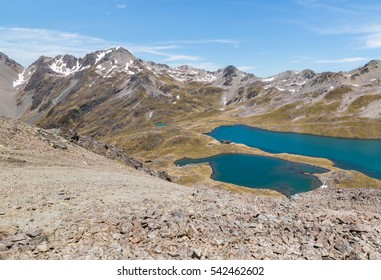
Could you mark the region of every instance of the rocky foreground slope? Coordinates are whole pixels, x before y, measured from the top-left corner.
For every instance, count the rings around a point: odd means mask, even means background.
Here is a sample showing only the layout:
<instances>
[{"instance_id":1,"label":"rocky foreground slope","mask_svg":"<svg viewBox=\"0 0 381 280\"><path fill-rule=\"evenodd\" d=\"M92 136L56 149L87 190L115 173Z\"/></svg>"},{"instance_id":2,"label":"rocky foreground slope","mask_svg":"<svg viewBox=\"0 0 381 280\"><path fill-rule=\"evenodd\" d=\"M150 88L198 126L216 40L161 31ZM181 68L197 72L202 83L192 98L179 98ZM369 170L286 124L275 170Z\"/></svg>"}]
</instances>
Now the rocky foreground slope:
<instances>
[{"instance_id":1,"label":"rocky foreground slope","mask_svg":"<svg viewBox=\"0 0 381 280\"><path fill-rule=\"evenodd\" d=\"M273 199L232 193L217 189L200 187L188 188L168 182L95 154L48 132L22 123L0 117L0 259L381 259L381 253L381 189L355 189L335 188L321 189L286 199Z\"/></svg>"}]
</instances>

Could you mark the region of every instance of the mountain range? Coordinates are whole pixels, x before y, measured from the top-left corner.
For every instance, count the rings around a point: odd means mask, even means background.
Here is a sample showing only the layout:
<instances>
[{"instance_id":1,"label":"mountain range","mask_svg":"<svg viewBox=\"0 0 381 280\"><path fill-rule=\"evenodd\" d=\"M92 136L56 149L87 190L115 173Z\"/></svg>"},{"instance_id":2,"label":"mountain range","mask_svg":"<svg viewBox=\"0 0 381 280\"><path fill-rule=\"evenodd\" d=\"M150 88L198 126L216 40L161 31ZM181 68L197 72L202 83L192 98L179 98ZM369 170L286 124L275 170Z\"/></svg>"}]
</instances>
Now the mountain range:
<instances>
[{"instance_id":1,"label":"mountain range","mask_svg":"<svg viewBox=\"0 0 381 280\"><path fill-rule=\"evenodd\" d=\"M169 111L176 111L180 115L191 113L232 110L238 110L240 116L262 115L293 106L293 114L287 117L293 122L313 116L320 116L328 111L337 117L354 116L375 119L381 118L380 94L381 61L374 60L361 67L348 72L330 72L316 73L312 70L294 71L287 71L268 78L259 78L252 74L243 72L232 66L213 72L185 66L174 68L165 65L138 59L125 49L119 47L103 51L97 51L80 58L69 55L60 55L53 58L42 56L26 69L4 54L0 54L1 79L0 83L1 105L0 114L51 127L59 125L79 125L85 121L86 117L94 113L98 115L100 109L112 105L112 114L120 116L126 114L131 116L129 124L117 122L116 126L120 129L128 125L136 119L143 116L153 122L168 121L174 118ZM300 106L304 108L303 112L299 112Z\"/></svg>"}]
</instances>

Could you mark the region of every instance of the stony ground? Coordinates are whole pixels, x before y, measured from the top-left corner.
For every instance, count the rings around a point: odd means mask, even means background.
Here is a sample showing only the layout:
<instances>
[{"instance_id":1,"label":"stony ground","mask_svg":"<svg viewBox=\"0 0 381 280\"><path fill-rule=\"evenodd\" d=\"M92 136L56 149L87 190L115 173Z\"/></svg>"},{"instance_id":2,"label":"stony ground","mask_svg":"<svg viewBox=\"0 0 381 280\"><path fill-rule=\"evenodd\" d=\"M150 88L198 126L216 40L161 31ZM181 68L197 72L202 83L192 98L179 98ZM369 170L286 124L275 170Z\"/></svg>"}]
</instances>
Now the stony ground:
<instances>
[{"instance_id":1,"label":"stony ground","mask_svg":"<svg viewBox=\"0 0 381 280\"><path fill-rule=\"evenodd\" d=\"M381 189L360 189L326 188L284 199L261 198L249 194L243 195L206 187L188 188L159 179L105 158L38 128L0 118L0 259L381 259Z\"/></svg>"}]
</instances>

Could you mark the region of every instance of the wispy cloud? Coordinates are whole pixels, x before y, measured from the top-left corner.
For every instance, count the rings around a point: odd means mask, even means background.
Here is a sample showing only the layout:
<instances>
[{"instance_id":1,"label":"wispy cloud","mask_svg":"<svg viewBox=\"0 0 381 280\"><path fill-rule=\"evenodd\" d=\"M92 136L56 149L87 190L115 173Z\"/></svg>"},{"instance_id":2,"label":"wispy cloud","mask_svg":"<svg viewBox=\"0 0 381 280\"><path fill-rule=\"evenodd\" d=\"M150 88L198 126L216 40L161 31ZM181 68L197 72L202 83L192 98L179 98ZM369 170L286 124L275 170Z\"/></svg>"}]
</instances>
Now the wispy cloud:
<instances>
[{"instance_id":1,"label":"wispy cloud","mask_svg":"<svg viewBox=\"0 0 381 280\"><path fill-rule=\"evenodd\" d=\"M98 38L72 33L63 32L52 30L24 28L6 28L0 26L0 50L19 62L20 63L26 66L32 63L41 55L50 56L54 56L65 53L71 54L77 56L82 56L87 53L99 49L104 49L114 46L109 42Z\"/></svg>"},{"instance_id":2,"label":"wispy cloud","mask_svg":"<svg viewBox=\"0 0 381 280\"><path fill-rule=\"evenodd\" d=\"M160 45L163 44L176 44L180 45L195 44L222 44L231 45L235 47L236 48L238 48L241 42L239 40L225 39L213 39L209 40L177 40L161 42L155 43Z\"/></svg>"},{"instance_id":3,"label":"wispy cloud","mask_svg":"<svg viewBox=\"0 0 381 280\"><path fill-rule=\"evenodd\" d=\"M355 49L376 48L381 48L381 21L379 15L381 7L380 5L374 6L362 4L354 4L353 2L344 0L329 1L325 0L294 0L294 2L305 7L307 9L318 12L325 10L330 20L320 22L304 20L302 23L295 23L302 26L306 29L321 35L343 35L348 37L352 42Z\"/></svg>"},{"instance_id":4,"label":"wispy cloud","mask_svg":"<svg viewBox=\"0 0 381 280\"><path fill-rule=\"evenodd\" d=\"M369 58L361 57L353 57L349 58L333 59L324 59L312 61L315 63L322 64L329 64L346 63L353 63L367 61L371 60Z\"/></svg>"},{"instance_id":5,"label":"wispy cloud","mask_svg":"<svg viewBox=\"0 0 381 280\"><path fill-rule=\"evenodd\" d=\"M124 4L118 4L116 5L117 9L125 9L127 6Z\"/></svg>"},{"instance_id":6,"label":"wispy cloud","mask_svg":"<svg viewBox=\"0 0 381 280\"><path fill-rule=\"evenodd\" d=\"M162 62L166 62L181 61L199 61L201 60L200 57L196 56L184 55L180 55L166 54L164 55L168 55L168 57L164 59L162 59Z\"/></svg>"},{"instance_id":7,"label":"wispy cloud","mask_svg":"<svg viewBox=\"0 0 381 280\"><path fill-rule=\"evenodd\" d=\"M170 57L173 54L166 52L162 52L165 51L178 49L178 45L140 45L128 44L128 46L124 44L131 52L136 53L150 54L160 56L166 58Z\"/></svg>"},{"instance_id":8,"label":"wispy cloud","mask_svg":"<svg viewBox=\"0 0 381 280\"><path fill-rule=\"evenodd\" d=\"M237 68L240 70L245 72L250 71L256 69L256 66L238 66Z\"/></svg>"},{"instance_id":9,"label":"wispy cloud","mask_svg":"<svg viewBox=\"0 0 381 280\"><path fill-rule=\"evenodd\" d=\"M332 1L326 2L327 1L315 0L297 0L294 2L307 8L309 8L318 9L333 13L339 13L351 15L355 15L359 14L358 10L355 9L351 7L345 6L347 7L343 7L343 5L336 5L332 4Z\"/></svg>"},{"instance_id":10,"label":"wispy cloud","mask_svg":"<svg viewBox=\"0 0 381 280\"><path fill-rule=\"evenodd\" d=\"M359 24L355 25L351 24L352 25L344 25L335 27L323 28L313 28L311 29L322 35L350 35L354 36L354 39L357 43L357 48L381 48L381 24Z\"/></svg>"},{"instance_id":11,"label":"wispy cloud","mask_svg":"<svg viewBox=\"0 0 381 280\"><path fill-rule=\"evenodd\" d=\"M290 62L297 64L305 64L309 65L314 64L348 64L348 65L352 64L356 64L362 62L370 61L372 59L368 57L354 57L336 58L332 58L328 59L324 58L311 56L302 55L294 58L295 59Z\"/></svg>"},{"instance_id":12,"label":"wispy cloud","mask_svg":"<svg viewBox=\"0 0 381 280\"><path fill-rule=\"evenodd\" d=\"M330 35L361 34L366 34L381 33L381 24L345 24L347 25L331 26L327 27L311 28L315 31L320 34L326 35Z\"/></svg>"},{"instance_id":13,"label":"wispy cloud","mask_svg":"<svg viewBox=\"0 0 381 280\"><path fill-rule=\"evenodd\" d=\"M238 48L240 44L240 40L224 39L211 39L207 40L203 39L197 40L174 40L154 43L150 46L146 48L139 47L136 51L138 53L146 52L152 54L158 55L162 57L159 62L167 63L171 66L177 66L180 64L184 65L185 64L197 68L209 70L213 71L222 67L213 62L207 61L203 58L198 56L192 55L176 54L172 52L167 52L165 48L169 47L173 49L182 50L187 48L187 45L219 44L224 45L233 46L234 48Z\"/></svg>"},{"instance_id":14,"label":"wispy cloud","mask_svg":"<svg viewBox=\"0 0 381 280\"><path fill-rule=\"evenodd\" d=\"M235 45L240 43L238 41L221 39L215 40L174 41L170 42L155 43L146 45L134 44L126 42L117 42L109 41L99 38L73 33L64 32L53 30L25 28L8 28L0 26L0 51L5 53L23 65L28 66L42 55L52 57L62 54L70 54L78 57L82 57L86 54L98 50L108 49L115 46L122 46L126 48L136 55L145 59L152 59L158 62L167 63L177 66L183 64L187 64L194 67L210 70L215 70L218 66L213 62L209 61L205 58L195 55L187 54L186 47L187 44L205 44L210 43Z\"/></svg>"},{"instance_id":15,"label":"wispy cloud","mask_svg":"<svg viewBox=\"0 0 381 280\"><path fill-rule=\"evenodd\" d=\"M381 48L381 29L379 32L375 32L365 36L363 39L364 39L364 48Z\"/></svg>"},{"instance_id":16,"label":"wispy cloud","mask_svg":"<svg viewBox=\"0 0 381 280\"><path fill-rule=\"evenodd\" d=\"M179 46L174 44L170 44L168 45L143 45L145 46L139 45L124 45L132 52L138 54L148 54L156 56L159 61L160 62L191 61L200 61L201 59L200 57L191 55L179 54L173 51L179 49ZM168 52L168 51L172 51L173 52Z\"/></svg>"}]
</instances>

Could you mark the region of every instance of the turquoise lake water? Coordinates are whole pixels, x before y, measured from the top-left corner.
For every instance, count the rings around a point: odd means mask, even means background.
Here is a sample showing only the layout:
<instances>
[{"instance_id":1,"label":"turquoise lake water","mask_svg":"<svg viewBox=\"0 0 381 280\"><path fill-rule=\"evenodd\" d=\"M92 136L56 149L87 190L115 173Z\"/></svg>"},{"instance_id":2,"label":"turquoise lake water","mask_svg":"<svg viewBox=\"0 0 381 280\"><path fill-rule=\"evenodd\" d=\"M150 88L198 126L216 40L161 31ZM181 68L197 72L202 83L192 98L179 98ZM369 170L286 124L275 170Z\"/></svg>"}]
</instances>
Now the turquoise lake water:
<instances>
[{"instance_id":1,"label":"turquoise lake water","mask_svg":"<svg viewBox=\"0 0 381 280\"><path fill-rule=\"evenodd\" d=\"M222 154L216 156L199 159L192 159L186 158L176 161L175 164L181 166L189 164L206 163L210 164L213 170L212 179L234 184L253 188L272 189L289 196L298 193L312 190L320 186L321 182L314 176L309 174L322 173L329 171L322 168L300 163L296 163L270 157L242 154Z\"/></svg>"},{"instance_id":2,"label":"turquoise lake water","mask_svg":"<svg viewBox=\"0 0 381 280\"><path fill-rule=\"evenodd\" d=\"M159 127L163 127L167 126L167 124L161 123L157 123L156 126Z\"/></svg>"},{"instance_id":3,"label":"turquoise lake water","mask_svg":"<svg viewBox=\"0 0 381 280\"><path fill-rule=\"evenodd\" d=\"M335 166L343 169L356 170L375 178L381 179L381 140L348 139L300 134L295 133L277 132L260 129L242 125L234 125L232 126L222 126L215 129L207 134L218 140L227 140L248 145L272 153L286 153L326 158L334 162Z\"/></svg>"},{"instance_id":4,"label":"turquoise lake water","mask_svg":"<svg viewBox=\"0 0 381 280\"><path fill-rule=\"evenodd\" d=\"M369 140L338 138L292 133L270 131L241 125L220 126L207 134L218 140L225 140L240 143L272 153L286 153L316 157L327 158L334 162L335 166L343 169L356 170L375 178L381 179L381 140ZM291 162L274 158L241 154L223 154L207 158L197 159L183 159L174 163L178 165L184 165L194 163L209 163L213 169L212 178L216 180L253 188L266 188L276 190L287 195L308 191L318 187L322 184L313 174L326 172L327 170L305 164Z\"/></svg>"}]
</instances>

